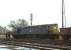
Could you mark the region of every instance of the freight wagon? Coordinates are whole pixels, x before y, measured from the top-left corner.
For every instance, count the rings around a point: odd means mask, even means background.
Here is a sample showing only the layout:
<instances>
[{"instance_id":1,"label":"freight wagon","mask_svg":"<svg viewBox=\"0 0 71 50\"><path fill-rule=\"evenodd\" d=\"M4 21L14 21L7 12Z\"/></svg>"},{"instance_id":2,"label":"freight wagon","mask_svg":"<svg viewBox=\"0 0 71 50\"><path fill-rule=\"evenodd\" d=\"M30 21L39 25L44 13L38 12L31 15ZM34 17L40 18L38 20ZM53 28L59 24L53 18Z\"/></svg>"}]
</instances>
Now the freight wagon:
<instances>
[{"instance_id":1,"label":"freight wagon","mask_svg":"<svg viewBox=\"0 0 71 50\"><path fill-rule=\"evenodd\" d=\"M71 39L71 27L66 27L68 28L60 28L60 32L61 36L63 39L63 40L67 40Z\"/></svg>"},{"instance_id":2,"label":"freight wagon","mask_svg":"<svg viewBox=\"0 0 71 50\"><path fill-rule=\"evenodd\" d=\"M44 39L52 39L60 37L59 36L58 25L56 24L48 24L44 25L39 25L33 26L29 26L22 28L17 28L15 33L13 34L12 34L14 38L18 39L29 38Z\"/></svg>"}]
</instances>

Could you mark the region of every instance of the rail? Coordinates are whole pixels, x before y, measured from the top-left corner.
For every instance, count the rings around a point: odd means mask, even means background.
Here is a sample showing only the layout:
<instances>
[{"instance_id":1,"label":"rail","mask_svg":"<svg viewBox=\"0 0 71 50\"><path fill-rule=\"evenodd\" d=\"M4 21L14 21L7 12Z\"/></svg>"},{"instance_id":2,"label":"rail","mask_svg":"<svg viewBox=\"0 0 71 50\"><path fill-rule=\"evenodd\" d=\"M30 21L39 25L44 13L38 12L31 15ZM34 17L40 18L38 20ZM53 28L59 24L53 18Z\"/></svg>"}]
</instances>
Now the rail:
<instances>
[{"instance_id":1,"label":"rail","mask_svg":"<svg viewBox=\"0 0 71 50\"><path fill-rule=\"evenodd\" d=\"M50 48L61 49L66 49L69 50L67 49L71 50L71 46L59 45L50 44L46 44L34 43L25 42L15 41L9 40L11 41L7 40L3 40L5 41L0 41L0 44L8 45L12 45L24 47L34 48L41 49L46 49Z\"/></svg>"}]
</instances>

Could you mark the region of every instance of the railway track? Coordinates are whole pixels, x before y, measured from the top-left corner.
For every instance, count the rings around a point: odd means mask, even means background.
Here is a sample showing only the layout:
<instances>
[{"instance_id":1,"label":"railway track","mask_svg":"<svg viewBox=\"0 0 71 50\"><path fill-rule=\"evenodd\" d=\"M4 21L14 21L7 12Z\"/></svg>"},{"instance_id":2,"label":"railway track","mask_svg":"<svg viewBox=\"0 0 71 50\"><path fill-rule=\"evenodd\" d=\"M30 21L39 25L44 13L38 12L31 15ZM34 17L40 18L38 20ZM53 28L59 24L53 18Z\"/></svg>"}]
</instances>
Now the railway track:
<instances>
[{"instance_id":1,"label":"railway track","mask_svg":"<svg viewBox=\"0 0 71 50\"><path fill-rule=\"evenodd\" d=\"M71 46L66 44L64 44L66 43L62 40L56 40L54 41L53 39L52 43L49 43L50 39L48 42L47 40L48 43L44 43L40 42L42 43L37 42L39 43L25 41L21 40L0 40L0 44L8 45L12 45L24 47L34 48L45 49L51 48L60 49L71 49ZM71 40L65 42L69 43L67 44L71 44ZM61 45L60 43L65 43L63 44Z\"/></svg>"}]
</instances>

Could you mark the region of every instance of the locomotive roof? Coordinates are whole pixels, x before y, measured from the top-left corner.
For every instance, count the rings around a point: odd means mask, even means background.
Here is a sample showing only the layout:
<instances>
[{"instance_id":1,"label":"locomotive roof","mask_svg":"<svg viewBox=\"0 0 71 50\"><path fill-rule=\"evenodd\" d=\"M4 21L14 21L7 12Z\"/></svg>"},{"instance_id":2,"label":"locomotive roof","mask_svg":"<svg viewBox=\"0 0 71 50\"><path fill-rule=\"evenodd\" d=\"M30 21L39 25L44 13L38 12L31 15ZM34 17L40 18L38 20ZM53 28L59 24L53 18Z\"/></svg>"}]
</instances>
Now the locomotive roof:
<instances>
[{"instance_id":1,"label":"locomotive roof","mask_svg":"<svg viewBox=\"0 0 71 50\"><path fill-rule=\"evenodd\" d=\"M33 27L37 27L42 26L40 27L51 26L58 26L58 24L42 24L44 25L39 25L27 26L22 28Z\"/></svg>"},{"instance_id":2,"label":"locomotive roof","mask_svg":"<svg viewBox=\"0 0 71 50\"><path fill-rule=\"evenodd\" d=\"M33 28L35 26L53 26L51 25L55 26L53 25L59 25L57 24L45 24L41 25L32 25ZM26 26L29 27L32 27L31 26Z\"/></svg>"}]
</instances>

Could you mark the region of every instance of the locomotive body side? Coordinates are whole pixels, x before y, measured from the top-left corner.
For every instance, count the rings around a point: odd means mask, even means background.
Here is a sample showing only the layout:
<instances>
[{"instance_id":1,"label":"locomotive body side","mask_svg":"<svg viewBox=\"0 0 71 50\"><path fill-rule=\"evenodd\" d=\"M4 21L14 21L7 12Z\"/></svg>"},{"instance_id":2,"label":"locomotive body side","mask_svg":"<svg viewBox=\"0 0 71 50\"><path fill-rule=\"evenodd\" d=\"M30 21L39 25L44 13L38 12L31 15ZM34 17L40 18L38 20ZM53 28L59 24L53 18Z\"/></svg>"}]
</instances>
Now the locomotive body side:
<instances>
[{"instance_id":1,"label":"locomotive body side","mask_svg":"<svg viewBox=\"0 0 71 50\"><path fill-rule=\"evenodd\" d=\"M55 36L53 35L57 36L59 34L58 31L58 25L56 24L49 24L45 25L41 25L35 26L30 26L22 28L17 28L17 30L15 34L13 34L13 37L18 39L19 37L20 39L27 38L31 38L44 39L51 39Z\"/></svg>"}]
</instances>

